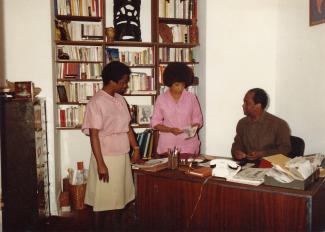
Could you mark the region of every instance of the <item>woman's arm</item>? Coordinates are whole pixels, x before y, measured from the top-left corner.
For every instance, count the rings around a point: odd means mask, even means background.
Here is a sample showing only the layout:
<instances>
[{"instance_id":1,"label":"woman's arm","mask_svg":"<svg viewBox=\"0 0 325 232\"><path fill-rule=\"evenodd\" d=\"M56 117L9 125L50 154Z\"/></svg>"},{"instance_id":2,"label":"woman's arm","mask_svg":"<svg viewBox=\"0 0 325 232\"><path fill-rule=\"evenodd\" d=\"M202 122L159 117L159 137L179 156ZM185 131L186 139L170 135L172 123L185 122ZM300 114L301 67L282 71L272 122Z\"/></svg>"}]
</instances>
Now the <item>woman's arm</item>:
<instances>
[{"instance_id":1,"label":"woman's arm","mask_svg":"<svg viewBox=\"0 0 325 232\"><path fill-rule=\"evenodd\" d=\"M90 140L93 153L95 157L97 163L97 167L99 180L103 180L103 182L108 182L109 180L109 173L105 163L103 157L100 146L99 135L99 130L97 129L90 128L89 130L90 136Z\"/></svg>"},{"instance_id":2,"label":"woman's arm","mask_svg":"<svg viewBox=\"0 0 325 232\"><path fill-rule=\"evenodd\" d=\"M133 154L131 162L134 163L140 159L140 149L137 143L137 141L134 134L133 130L131 126L129 126L128 136L129 138L130 144L134 151L134 154Z\"/></svg>"},{"instance_id":3,"label":"woman's arm","mask_svg":"<svg viewBox=\"0 0 325 232\"><path fill-rule=\"evenodd\" d=\"M176 128L168 127L162 124L157 124L159 125L154 126L154 130L155 129L161 132L172 133L175 135L177 135L183 133L183 130L182 129Z\"/></svg>"}]
</instances>

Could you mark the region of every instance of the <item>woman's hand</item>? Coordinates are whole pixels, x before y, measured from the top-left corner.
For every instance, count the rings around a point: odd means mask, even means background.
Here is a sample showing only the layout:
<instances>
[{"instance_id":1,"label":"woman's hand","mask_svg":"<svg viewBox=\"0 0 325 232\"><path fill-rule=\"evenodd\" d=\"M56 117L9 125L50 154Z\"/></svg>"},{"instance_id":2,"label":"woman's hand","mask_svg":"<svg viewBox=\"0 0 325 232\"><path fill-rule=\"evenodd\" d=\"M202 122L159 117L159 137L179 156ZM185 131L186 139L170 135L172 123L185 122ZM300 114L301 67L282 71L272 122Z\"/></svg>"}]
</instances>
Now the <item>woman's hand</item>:
<instances>
[{"instance_id":1,"label":"woman's hand","mask_svg":"<svg viewBox=\"0 0 325 232\"><path fill-rule=\"evenodd\" d=\"M182 129L176 128L170 128L170 133L175 134L173 135L178 135L184 132Z\"/></svg>"},{"instance_id":2,"label":"woman's hand","mask_svg":"<svg viewBox=\"0 0 325 232\"><path fill-rule=\"evenodd\" d=\"M132 163L137 163L139 161L140 157L140 151L139 147L138 147L134 149L134 152L132 157L131 160Z\"/></svg>"},{"instance_id":3,"label":"woman's hand","mask_svg":"<svg viewBox=\"0 0 325 232\"><path fill-rule=\"evenodd\" d=\"M106 163L102 163L98 164L98 168L97 166L98 172L99 180L102 180L104 182L109 182L109 174L108 169L105 164Z\"/></svg>"}]
</instances>

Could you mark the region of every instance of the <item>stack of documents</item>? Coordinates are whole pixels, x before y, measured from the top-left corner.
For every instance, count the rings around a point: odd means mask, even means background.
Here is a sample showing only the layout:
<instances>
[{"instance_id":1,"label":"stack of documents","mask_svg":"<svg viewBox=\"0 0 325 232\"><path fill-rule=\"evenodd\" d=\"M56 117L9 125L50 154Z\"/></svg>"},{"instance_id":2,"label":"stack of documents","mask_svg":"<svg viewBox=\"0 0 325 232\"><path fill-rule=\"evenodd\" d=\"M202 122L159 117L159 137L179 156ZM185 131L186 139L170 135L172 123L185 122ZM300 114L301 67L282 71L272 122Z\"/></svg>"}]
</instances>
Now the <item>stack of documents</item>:
<instances>
[{"instance_id":1,"label":"stack of documents","mask_svg":"<svg viewBox=\"0 0 325 232\"><path fill-rule=\"evenodd\" d=\"M145 162L141 164L132 164L132 168L135 169L141 169L143 170L155 172L167 168L168 164L168 158L162 158L160 159L152 159Z\"/></svg>"},{"instance_id":2,"label":"stack of documents","mask_svg":"<svg viewBox=\"0 0 325 232\"><path fill-rule=\"evenodd\" d=\"M261 168L247 168L243 170L242 170L239 172L234 176L226 179L228 181L233 182L246 184L258 186L264 182L264 177L266 173L269 169Z\"/></svg>"}]
</instances>

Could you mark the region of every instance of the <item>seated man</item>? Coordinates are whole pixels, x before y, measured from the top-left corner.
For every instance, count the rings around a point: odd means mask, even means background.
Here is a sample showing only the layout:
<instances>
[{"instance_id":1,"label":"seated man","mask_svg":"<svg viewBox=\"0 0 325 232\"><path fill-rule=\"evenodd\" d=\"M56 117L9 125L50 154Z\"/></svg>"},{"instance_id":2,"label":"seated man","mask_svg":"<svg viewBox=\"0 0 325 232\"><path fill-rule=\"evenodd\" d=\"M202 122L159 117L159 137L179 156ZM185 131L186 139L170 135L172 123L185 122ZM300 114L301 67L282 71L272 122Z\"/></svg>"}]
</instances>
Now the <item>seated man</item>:
<instances>
[{"instance_id":1,"label":"seated man","mask_svg":"<svg viewBox=\"0 0 325 232\"><path fill-rule=\"evenodd\" d=\"M239 120L236 129L236 134L231 150L233 158L237 160L248 159L246 160L254 161L266 156L276 154L287 154L291 151L290 136L290 130L287 123L283 120L265 111L265 109L268 103L268 97L265 91L259 88L255 88L248 91L244 97L243 110L246 117Z\"/></svg>"}]
</instances>

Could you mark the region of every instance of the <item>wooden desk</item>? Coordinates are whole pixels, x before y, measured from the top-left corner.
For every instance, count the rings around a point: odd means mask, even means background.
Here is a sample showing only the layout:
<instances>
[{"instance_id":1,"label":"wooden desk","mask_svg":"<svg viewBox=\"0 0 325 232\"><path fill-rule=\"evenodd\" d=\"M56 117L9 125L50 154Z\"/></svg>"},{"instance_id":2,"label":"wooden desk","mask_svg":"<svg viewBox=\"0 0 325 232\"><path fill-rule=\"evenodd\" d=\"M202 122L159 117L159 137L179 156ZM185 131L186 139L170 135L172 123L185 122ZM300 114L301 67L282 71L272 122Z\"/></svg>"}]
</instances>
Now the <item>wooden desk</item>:
<instances>
[{"instance_id":1,"label":"wooden desk","mask_svg":"<svg viewBox=\"0 0 325 232\"><path fill-rule=\"evenodd\" d=\"M253 186L228 182L214 177L209 179L203 184L205 179L185 175L181 171L165 170L153 173L135 170L136 190L136 210L140 228L146 231L158 230L163 231L257 231L322 231L325 227L325 187L324 178L320 179L306 191L267 186Z\"/></svg>"}]
</instances>

